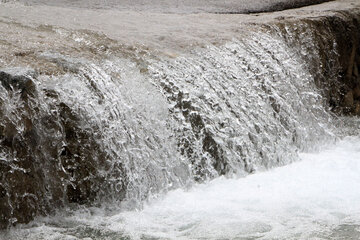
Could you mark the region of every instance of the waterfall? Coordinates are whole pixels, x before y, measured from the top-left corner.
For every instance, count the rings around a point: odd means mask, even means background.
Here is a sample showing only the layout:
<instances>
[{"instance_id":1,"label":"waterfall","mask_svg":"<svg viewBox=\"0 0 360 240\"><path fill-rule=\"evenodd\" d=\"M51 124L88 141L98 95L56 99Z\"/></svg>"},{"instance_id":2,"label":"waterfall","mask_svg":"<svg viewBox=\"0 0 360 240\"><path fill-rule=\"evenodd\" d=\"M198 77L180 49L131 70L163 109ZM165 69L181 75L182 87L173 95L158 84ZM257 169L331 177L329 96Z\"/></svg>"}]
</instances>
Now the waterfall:
<instances>
[{"instance_id":1,"label":"waterfall","mask_svg":"<svg viewBox=\"0 0 360 240\"><path fill-rule=\"evenodd\" d=\"M264 33L255 33L247 38L240 40L234 40L222 46L211 46L193 51L191 55L168 61L155 64L150 69L154 76L155 84L158 84L171 104L170 111L181 125L176 131L181 152L188 156L195 168L194 173L196 178L207 178L229 173L253 172L257 169L266 169L276 166L287 164L296 159L296 151L307 149L322 140L333 135L330 129L331 115L326 109L326 102L317 88L312 75L307 70L306 65L296 53L285 45L281 40Z\"/></svg>"},{"instance_id":2,"label":"waterfall","mask_svg":"<svg viewBox=\"0 0 360 240\"><path fill-rule=\"evenodd\" d=\"M39 215L49 215L60 209L115 205L127 210L140 209L146 200L160 196L173 189L183 189L221 177L242 177L292 163L300 159L299 152L315 151L354 131L353 123L345 132L343 125L352 120L337 117L336 112L357 112L356 84L351 86L340 78L345 64L342 60L342 46L337 32L333 31L333 20L298 21L273 24L259 24L228 41L196 46L176 56L167 55L142 46L124 46L92 32L43 27L36 30L62 37L76 49L75 54L69 54L73 49L68 45L62 51L21 52L17 55L37 59L39 68L20 68L5 64L0 73L0 201L0 227L5 228L18 223L27 223ZM353 97L351 106L345 103L343 91L351 91ZM352 65L350 76L355 70L360 65L359 61ZM344 26L353 24L336 17ZM314 28L318 24L323 24L322 33Z\"/></svg>"}]
</instances>

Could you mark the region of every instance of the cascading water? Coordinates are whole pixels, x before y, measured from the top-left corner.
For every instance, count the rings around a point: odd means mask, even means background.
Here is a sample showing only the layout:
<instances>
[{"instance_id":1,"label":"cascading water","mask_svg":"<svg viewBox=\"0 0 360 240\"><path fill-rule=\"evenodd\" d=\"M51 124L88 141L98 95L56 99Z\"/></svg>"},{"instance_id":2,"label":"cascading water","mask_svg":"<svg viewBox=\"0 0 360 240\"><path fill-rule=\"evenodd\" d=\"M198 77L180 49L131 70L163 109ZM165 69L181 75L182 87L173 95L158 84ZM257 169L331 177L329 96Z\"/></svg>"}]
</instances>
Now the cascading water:
<instances>
[{"instance_id":1,"label":"cascading water","mask_svg":"<svg viewBox=\"0 0 360 240\"><path fill-rule=\"evenodd\" d=\"M251 172L258 168L264 169L289 163L296 159L295 151L309 148L314 142L318 143L320 139L325 140L332 134L327 126L331 120L330 114L326 111L324 101L316 87L313 78L307 71L305 65L294 52L279 40L264 33L250 35L242 41L236 40L219 47L211 46L201 50L194 51L191 56L185 56L174 61L160 62L151 66L151 71L154 75L154 81L159 84L172 105L170 109L177 121L181 123L180 128L176 130L181 152L188 156L195 168L195 175L199 178L204 175L211 177L230 172L239 173L243 171Z\"/></svg>"},{"instance_id":2,"label":"cascading water","mask_svg":"<svg viewBox=\"0 0 360 240\"><path fill-rule=\"evenodd\" d=\"M0 234L0 239L90 239L167 239L171 238L194 239L257 239L329 237L338 234L332 230L346 225L344 219L350 219L351 237L357 232L359 209L350 202L348 208L335 210L342 203L334 192L347 185L357 186L359 139L355 137L346 139L332 152L305 155L298 152L315 151L335 143L338 138L350 134L359 135L357 118L340 118L330 111L334 85L338 84L341 65L336 39L329 28L318 34L307 21L299 24L253 26L253 30L226 42L195 47L189 52L176 57L169 57L141 47L125 47L114 44L109 49L98 47L99 35L61 29L44 29L77 42L81 57L71 57L63 52L44 51L34 54L37 59L57 70L54 75L28 69L19 74L19 68L3 68L0 74L0 124L1 146L0 165L1 175L0 194L1 226L6 227L18 223L27 223L38 215L47 215L59 211L56 216L38 218L30 223ZM316 192L324 184L332 184L331 176L338 177L350 173L344 184L334 185L324 197ZM303 234L304 226L300 220L314 222L310 235ZM353 201L360 200L358 193L344 190L344 195ZM308 204L307 197L322 204L330 203L322 209ZM337 176L330 164L338 164L345 167ZM93 56L93 50L106 52L100 59ZM323 182L317 165L326 167ZM265 173L266 170L296 162L303 161ZM270 206L279 203L278 214ZM314 188L308 188L310 180L314 180ZM289 191L272 191L289 187ZM300 219L288 222L293 216ZM328 230L321 233L321 225ZM298 211L306 211L304 217ZM243 178L250 173L256 174Z\"/></svg>"},{"instance_id":3,"label":"cascading water","mask_svg":"<svg viewBox=\"0 0 360 240\"><path fill-rule=\"evenodd\" d=\"M67 198L56 196L58 201L85 202L96 197L122 199L127 195L132 201L141 201L152 192L156 193L166 189L168 185L176 184L181 187L180 182L186 182L189 177L187 166L177 152L166 125L167 109L156 89L146 82L142 76L131 68L135 65L129 61L116 60L103 63L101 67L94 64L71 62L75 69L76 64L81 65L74 74L66 74L60 77L50 77L34 79L35 85L31 85L35 99L21 99L24 91L8 91L3 88L4 112L5 119L3 127L6 134L10 126L16 126L17 131L4 138L16 138L28 145L26 150L32 155L33 165L39 165L45 168L40 181L48 187L47 194L67 194ZM25 164L26 158L19 161L12 156L5 154L3 164L15 169L18 165ZM37 140L35 145L23 139L29 135ZM29 127L23 125L26 117L32 117ZM10 179L13 171L28 171L26 167L10 170ZM14 154L19 154L21 145ZM29 83L33 81L29 78L25 78ZM54 166L49 161L57 161ZM48 55L48 57L61 57ZM110 75L116 75L116 79ZM14 82L18 80L7 80Z\"/></svg>"}]
</instances>

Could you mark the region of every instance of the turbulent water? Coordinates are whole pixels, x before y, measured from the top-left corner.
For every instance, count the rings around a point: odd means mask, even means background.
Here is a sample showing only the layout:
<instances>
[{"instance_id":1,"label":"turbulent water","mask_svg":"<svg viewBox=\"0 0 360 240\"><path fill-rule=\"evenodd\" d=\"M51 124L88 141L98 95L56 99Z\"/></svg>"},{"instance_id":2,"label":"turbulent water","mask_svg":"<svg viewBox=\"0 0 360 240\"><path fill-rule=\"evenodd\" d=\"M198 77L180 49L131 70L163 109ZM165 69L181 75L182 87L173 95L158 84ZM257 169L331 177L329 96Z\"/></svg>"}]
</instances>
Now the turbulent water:
<instances>
[{"instance_id":1,"label":"turbulent water","mask_svg":"<svg viewBox=\"0 0 360 240\"><path fill-rule=\"evenodd\" d=\"M10 239L191 239L348 239L358 239L360 235L360 194L358 190L360 186L360 141L359 137L348 137L334 145L332 145L317 153L300 154L301 161L283 167L241 178L230 179L219 178L208 183L196 185L188 190L175 190L162 197L148 202L142 211L126 211L114 210L114 206L107 208L89 208L50 218L41 218L33 223L14 230L4 237Z\"/></svg>"},{"instance_id":2,"label":"turbulent water","mask_svg":"<svg viewBox=\"0 0 360 240\"><path fill-rule=\"evenodd\" d=\"M23 32L45 34L52 47L37 52L27 51L16 52L15 56L24 58L30 67L26 69L7 64L0 72L0 132L1 139L0 168L5 174L0 177L0 208L8 211L0 214L5 226L18 223L26 223L38 216L35 220L25 225L19 225L6 232L0 233L0 239L290 239L359 239L360 212L359 199L360 154L359 118L340 118L331 111L332 96L336 96L341 62L337 39L331 25L323 24L322 32L315 27L317 23L303 21L269 25L258 25L228 41L202 44L180 54L164 54L142 46L124 46L93 32L70 30L46 26L35 28L19 25Z\"/></svg>"}]
</instances>

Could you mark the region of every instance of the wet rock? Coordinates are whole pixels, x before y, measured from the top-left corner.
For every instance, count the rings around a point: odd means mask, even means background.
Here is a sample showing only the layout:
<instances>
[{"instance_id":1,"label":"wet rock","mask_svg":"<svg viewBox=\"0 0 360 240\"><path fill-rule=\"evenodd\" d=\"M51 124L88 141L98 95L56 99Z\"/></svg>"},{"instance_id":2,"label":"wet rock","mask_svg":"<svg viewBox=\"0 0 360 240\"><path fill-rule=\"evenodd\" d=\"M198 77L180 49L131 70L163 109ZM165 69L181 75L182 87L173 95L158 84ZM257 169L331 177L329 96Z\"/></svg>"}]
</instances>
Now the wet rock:
<instances>
[{"instance_id":1,"label":"wet rock","mask_svg":"<svg viewBox=\"0 0 360 240\"><path fill-rule=\"evenodd\" d=\"M359 77L359 74L358 65L356 62L354 65L353 75L357 78Z\"/></svg>"},{"instance_id":2,"label":"wet rock","mask_svg":"<svg viewBox=\"0 0 360 240\"><path fill-rule=\"evenodd\" d=\"M352 107L354 103L354 99L353 92L351 91L347 91L349 92L345 94L343 102L344 106L348 108Z\"/></svg>"},{"instance_id":3,"label":"wet rock","mask_svg":"<svg viewBox=\"0 0 360 240\"><path fill-rule=\"evenodd\" d=\"M9 201L9 197L7 191L3 183L0 186L0 229L2 229L6 228L11 220L11 210L8 203ZM3 172L10 169L6 169L5 170L6 166L0 162L0 171Z\"/></svg>"},{"instance_id":4,"label":"wet rock","mask_svg":"<svg viewBox=\"0 0 360 240\"><path fill-rule=\"evenodd\" d=\"M32 101L37 94L36 88L34 82L30 78L23 76L14 76L4 72L0 72L0 80L3 91L0 97L0 105L9 104L4 102L11 98L15 98L19 96L19 104L17 108L8 109L4 105L0 110L0 143L3 156L1 162L0 173L2 186L1 217L0 224L2 228L18 223L25 223L33 219L34 216L42 212L41 208L44 204L41 199L44 198L43 184L43 175L39 169L39 162L36 158L34 152L38 145L38 138L37 131L34 127L33 121L29 117L32 113L37 114L31 108Z\"/></svg>"},{"instance_id":5,"label":"wet rock","mask_svg":"<svg viewBox=\"0 0 360 240\"><path fill-rule=\"evenodd\" d=\"M354 113L355 115L360 116L360 101L357 101L355 104L355 108Z\"/></svg>"},{"instance_id":6,"label":"wet rock","mask_svg":"<svg viewBox=\"0 0 360 240\"><path fill-rule=\"evenodd\" d=\"M353 95L354 99L359 100L360 100L360 86L356 86L353 90Z\"/></svg>"},{"instance_id":7,"label":"wet rock","mask_svg":"<svg viewBox=\"0 0 360 240\"><path fill-rule=\"evenodd\" d=\"M221 148L216 142L211 134L207 132L203 140L203 150L208 153L209 153L212 158L213 159L214 159L213 165L214 169L218 172L219 175L223 175L227 173L228 171L227 166L228 164L225 158Z\"/></svg>"},{"instance_id":8,"label":"wet rock","mask_svg":"<svg viewBox=\"0 0 360 240\"><path fill-rule=\"evenodd\" d=\"M76 115L66 104L62 103L60 105L60 117L63 128L64 126L65 140L66 145L62 149L59 157L62 163L64 168L72 177L69 184L66 189L67 198L69 202L84 203L93 201L99 191L100 183L104 182L104 180L96 175L97 168L105 163L106 155L102 153L94 138L87 132L79 128L79 123L80 119Z\"/></svg>"},{"instance_id":9,"label":"wet rock","mask_svg":"<svg viewBox=\"0 0 360 240\"><path fill-rule=\"evenodd\" d=\"M287 23L280 28L284 30L285 37L291 46L297 49L303 49L302 53L305 62L309 63L309 70L313 75L317 85L327 99L332 110L336 113L350 115L354 115L354 101L358 96L357 87L360 86L359 81L360 40L360 16L349 11L331 16L325 16L321 18L307 19L304 20L304 26L296 22ZM313 45L304 43L305 36L311 39L306 42L313 42ZM310 54L305 54L316 51L318 55ZM289 33L294 35L289 37Z\"/></svg>"},{"instance_id":10,"label":"wet rock","mask_svg":"<svg viewBox=\"0 0 360 240\"><path fill-rule=\"evenodd\" d=\"M23 100L27 100L29 96L33 97L36 93L35 86L33 82L30 78L23 76L13 76L7 73L0 71L0 80L1 84L5 89L9 91L14 90L20 90L21 92L21 96Z\"/></svg>"},{"instance_id":11,"label":"wet rock","mask_svg":"<svg viewBox=\"0 0 360 240\"><path fill-rule=\"evenodd\" d=\"M94 134L97 130L82 126L84 119L79 114L66 104L60 101L58 92L50 90L44 90L44 94L39 94L34 78L13 75L0 71L0 81L2 90L0 94L0 146L1 150L0 161L0 228L5 228L20 223L27 223L38 215L47 215L57 208L65 206L69 203L92 204L107 188L111 188L106 182L103 170L110 167L106 161L109 157L104 151L98 138ZM120 171L118 177L124 179L125 173ZM118 198L123 198L125 194L120 192ZM122 186L126 186L125 180Z\"/></svg>"}]
</instances>

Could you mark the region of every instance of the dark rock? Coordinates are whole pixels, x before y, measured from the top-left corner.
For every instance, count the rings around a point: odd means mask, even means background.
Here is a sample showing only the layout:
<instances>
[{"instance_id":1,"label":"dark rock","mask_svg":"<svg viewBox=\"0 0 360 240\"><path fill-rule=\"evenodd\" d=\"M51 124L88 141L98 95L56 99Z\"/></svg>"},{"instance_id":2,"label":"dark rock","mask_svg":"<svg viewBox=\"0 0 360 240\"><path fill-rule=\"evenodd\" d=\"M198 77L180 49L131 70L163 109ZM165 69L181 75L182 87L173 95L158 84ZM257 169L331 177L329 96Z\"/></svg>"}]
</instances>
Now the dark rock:
<instances>
[{"instance_id":1,"label":"dark rock","mask_svg":"<svg viewBox=\"0 0 360 240\"><path fill-rule=\"evenodd\" d=\"M14 90L20 90L22 99L25 100L30 96L33 97L36 93L36 91L35 86L33 82L30 78L23 76L13 76L7 73L0 71L0 82L5 89L9 91Z\"/></svg>"},{"instance_id":2,"label":"dark rock","mask_svg":"<svg viewBox=\"0 0 360 240\"><path fill-rule=\"evenodd\" d=\"M360 116L360 101L357 101L355 104L355 108L354 113L355 115Z\"/></svg>"},{"instance_id":3,"label":"dark rock","mask_svg":"<svg viewBox=\"0 0 360 240\"><path fill-rule=\"evenodd\" d=\"M354 98L353 93L352 91L349 91L345 94L344 98L343 103L345 107L349 108L353 106L354 102Z\"/></svg>"},{"instance_id":4,"label":"dark rock","mask_svg":"<svg viewBox=\"0 0 360 240\"><path fill-rule=\"evenodd\" d=\"M97 130L82 127L83 118L64 103L59 101L59 94L52 90L44 90L46 99L41 98L33 79L23 76L16 76L0 71L0 81L3 91L7 92L8 97L19 95L19 107L12 109L11 114L3 112L3 108L0 108L0 146L5 157L0 160L0 228L5 228L18 223L28 223L37 215L47 215L57 208L64 206L70 203L91 204L102 194L112 187L105 181L105 177L100 171L111 168L107 163L108 156L104 151L100 140L93 134ZM124 198L126 182L122 180L122 188L118 194L118 198ZM116 173L118 178L125 179L125 171L121 170ZM0 96L0 107L4 102L4 98ZM47 107L53 111L41 110ZM119 165L117 169L122 169Z\"/></svg>"},{"instance_id":5,"label":"dark rock","mask_svg":"<svg viewBox=\"0 0 360 240\"><path fill-rule=\"evenodd\" d=\"M303 54L304 61L306 62L310 72L315 77L315 82L328 102L332 110L336 113L350 115L354 114L353 110L355 109L353 100L357 98L357 87L360 86L358 69L360 60L360 16L350 11L346 11L330 16L325 16L320 18L304 19L300 25L297 21L285 23L279 22L279 29L283 29L282 35L288 42L289 46L295 49L307 49L305 52L311 53L316 50L317 55L311 54ZM305 38L312 38L312 42L316 45L308 45L304 41ZM304 32L309 32L311 35L304 36ZM293 35L289 37L288 31Z\"/></svg>"},{"instance_id":6,"label":"dark rock","mask_svg":"<svg viewBox=\"0 0 360 240\"><path fill-rule=\"evenodd\" d=\"M356 86L353 90L353 95L354 99L359 100L360 100L360 86Z\"/></svg>"},{"instance_id":7,"label":"dark rock","mask_svg":"<svg viewBox=\"0 0 360 240\"><path fill-rule=\"evenodd\" d=\"M228 164L225 158L221 148L216 142L210 133L206 133L204 138L203 141L203 150L211 155L211 156L214 160L213 165L214 169L220 174L218 175L223 175L227 173L228 171L227 166Z\"/></svg>"}]
</instances>

